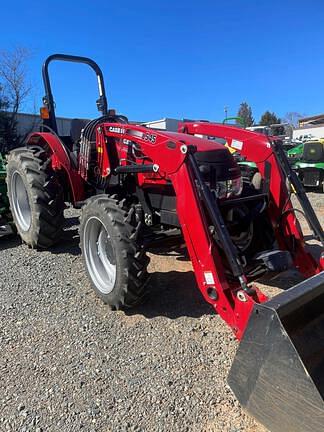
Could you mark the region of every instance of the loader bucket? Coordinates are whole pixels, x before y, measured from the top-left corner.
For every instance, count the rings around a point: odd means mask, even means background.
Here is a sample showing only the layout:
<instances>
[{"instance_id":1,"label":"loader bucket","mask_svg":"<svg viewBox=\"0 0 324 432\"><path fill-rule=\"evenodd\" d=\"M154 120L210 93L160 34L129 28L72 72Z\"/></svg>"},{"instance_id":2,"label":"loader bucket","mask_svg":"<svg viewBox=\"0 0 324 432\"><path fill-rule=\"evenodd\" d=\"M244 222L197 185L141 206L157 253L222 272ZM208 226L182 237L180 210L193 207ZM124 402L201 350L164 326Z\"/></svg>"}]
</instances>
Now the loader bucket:
<instances>
[{"instance_id":1,"label":"loader bucket","mask_svg":"<svg viewBox=\"0 0 324 432\"><path fill-rule=\"evenodd\" d=\"M267 428L272 432L324 432L324 271L282 293L265 303L255 305L229 374L228 383L242 406Z\"/></svg>"}]
</instances>

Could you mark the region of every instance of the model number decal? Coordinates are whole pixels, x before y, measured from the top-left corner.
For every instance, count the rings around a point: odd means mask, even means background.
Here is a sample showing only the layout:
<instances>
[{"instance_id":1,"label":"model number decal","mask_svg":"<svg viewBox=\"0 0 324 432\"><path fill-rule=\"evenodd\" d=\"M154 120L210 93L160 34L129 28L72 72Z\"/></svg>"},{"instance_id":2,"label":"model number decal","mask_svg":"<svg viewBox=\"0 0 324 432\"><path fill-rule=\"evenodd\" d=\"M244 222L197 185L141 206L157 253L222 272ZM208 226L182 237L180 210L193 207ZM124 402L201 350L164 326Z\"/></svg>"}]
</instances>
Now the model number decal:
<instances>
[{"instance_id":1,"label":"model number decal","mask_svg":"<svg viewBox=\"0 0 324 432\"><path fill-rule=\"evenodd\" d=\"M155 143L156 141L156 135L148 133L143 133L142 139L145 141L150 141L148 142Z\"/></svg>"}]
</instances>

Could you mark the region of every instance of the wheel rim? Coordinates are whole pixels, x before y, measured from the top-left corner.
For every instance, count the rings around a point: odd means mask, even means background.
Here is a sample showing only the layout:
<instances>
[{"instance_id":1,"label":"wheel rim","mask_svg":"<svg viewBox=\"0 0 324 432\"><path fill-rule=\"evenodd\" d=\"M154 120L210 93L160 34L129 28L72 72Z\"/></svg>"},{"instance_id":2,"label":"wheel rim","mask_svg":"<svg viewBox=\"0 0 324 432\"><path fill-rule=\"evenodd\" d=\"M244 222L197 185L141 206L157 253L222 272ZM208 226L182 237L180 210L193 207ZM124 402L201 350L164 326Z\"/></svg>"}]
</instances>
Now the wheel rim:
<instances>
[{"instance_id":1,"label":"wheel rim","mask_svg":"<svg viewBox=\"0 0 324 432\"><path fill-rule=\"evenodd\" d=\"M86 222L84 229L84 242L83 246L87 268L91 278L98 290L104 294L108 294L113 290L116 279L116 260L110 236L100 219L96 217L91 217Z\"/></svg>"},{"instance_id":2,"label":"wheel rim","mask_svg":"<svg viewBox=\"0 0 324 432\"><path fill-rule=\"evenodd\" d=\"M28 231L31 225L32 217L28 194L22 177L18 171L15 171L12 176L11 182L12 200L12 204L14 213L18 224L20 228L24 231Z\"/></svg>"}]
</instances>

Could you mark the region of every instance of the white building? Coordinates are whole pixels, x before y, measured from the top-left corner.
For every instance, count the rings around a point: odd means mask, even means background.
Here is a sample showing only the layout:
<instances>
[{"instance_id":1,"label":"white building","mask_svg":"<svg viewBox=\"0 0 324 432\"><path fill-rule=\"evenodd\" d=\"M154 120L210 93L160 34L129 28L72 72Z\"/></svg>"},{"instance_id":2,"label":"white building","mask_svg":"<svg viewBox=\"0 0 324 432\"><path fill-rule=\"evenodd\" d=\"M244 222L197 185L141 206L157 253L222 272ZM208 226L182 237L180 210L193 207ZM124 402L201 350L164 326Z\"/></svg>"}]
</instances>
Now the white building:
<instances>
[{"instance_id":1,"label":"white building","mask_svg":"<svg viewBox=\"0 0 324 432\"><path fill-rule=\"evenodd\" d=\"M312 138L324 138L324 113L319 115L299 119L299 127L293 131L293 140L302 140Z\"/></svg>"},{"instance_id":2,"label":"white building","mask_svg":"<svg viewBox=\"0 0 324 432\"><path fill-rule=\"evenodd\" d=\"M17 113L17 133L19 136L23 136L33 131L38 131L40 126L41 120L40 116L35 114L21 113ZM70 135L71 119L62 117L58 117L56 118L58 130L58 135Z\"/></svg>"}]
</instances>

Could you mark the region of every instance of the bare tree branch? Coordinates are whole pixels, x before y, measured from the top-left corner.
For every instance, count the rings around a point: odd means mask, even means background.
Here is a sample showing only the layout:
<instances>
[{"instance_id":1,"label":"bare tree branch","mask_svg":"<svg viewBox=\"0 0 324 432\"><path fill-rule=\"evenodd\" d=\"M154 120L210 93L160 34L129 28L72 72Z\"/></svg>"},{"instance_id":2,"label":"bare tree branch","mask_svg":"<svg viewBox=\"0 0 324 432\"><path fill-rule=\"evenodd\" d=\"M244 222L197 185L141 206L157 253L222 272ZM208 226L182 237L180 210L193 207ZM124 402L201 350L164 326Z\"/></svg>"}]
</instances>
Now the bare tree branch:
<instances>
[{"instance_id":1,"label":"bare tree branch","mask_svg":"<svg viewBox=\"0 0 324 432\"><path fill-rule=\"evenodd\" d=\"M293 128L297 128L299 119L306 115L303 115L297 112L287 112L283 120L285 121L283 122L289 123Z\"/></svg>"},{"instance_id":2,"label":"bare tree branch","mask_svg":"<svg viewBox=\"0 0 324 432\"><path fill-rule=\"evenodd\" d=\"M0 112L3 124L1 129L5 129L7 132L0 131L5 140L12 139L16 135L17 115L22 109L31 92L32 87L27 78L28 74L27 67L28 61L30 57L30 53L28 49L22 47L18 47L11 51L0 50ZM14 145L10 143L9 146Z\"/></svg>"}]
</instances>

